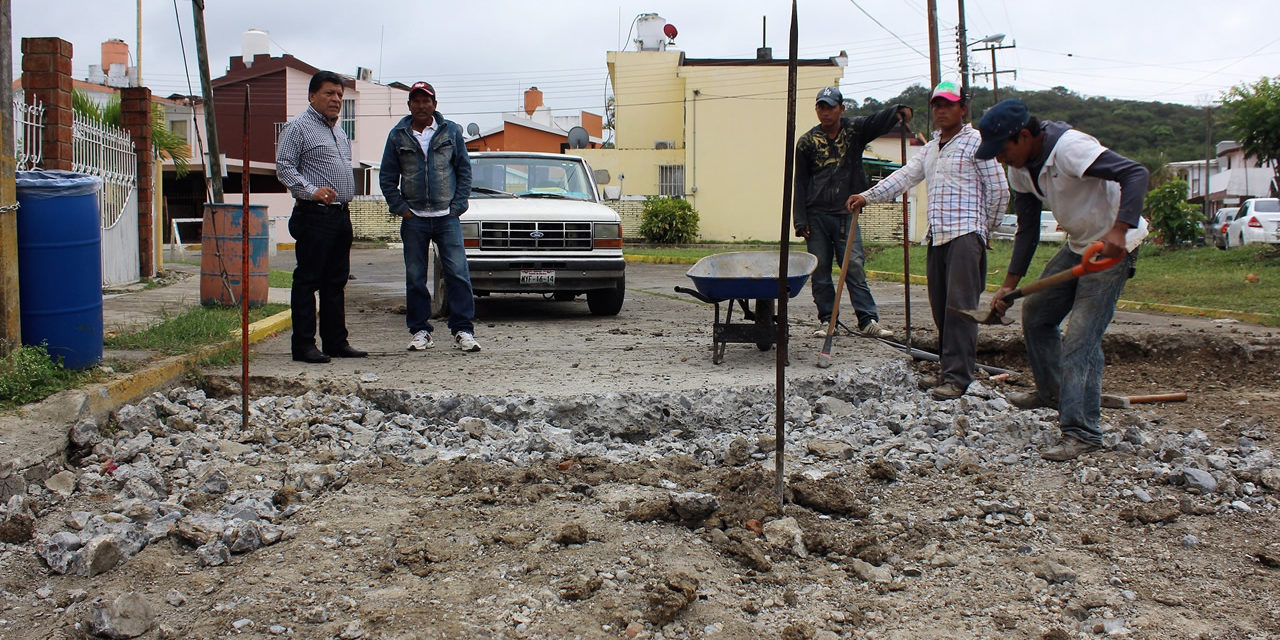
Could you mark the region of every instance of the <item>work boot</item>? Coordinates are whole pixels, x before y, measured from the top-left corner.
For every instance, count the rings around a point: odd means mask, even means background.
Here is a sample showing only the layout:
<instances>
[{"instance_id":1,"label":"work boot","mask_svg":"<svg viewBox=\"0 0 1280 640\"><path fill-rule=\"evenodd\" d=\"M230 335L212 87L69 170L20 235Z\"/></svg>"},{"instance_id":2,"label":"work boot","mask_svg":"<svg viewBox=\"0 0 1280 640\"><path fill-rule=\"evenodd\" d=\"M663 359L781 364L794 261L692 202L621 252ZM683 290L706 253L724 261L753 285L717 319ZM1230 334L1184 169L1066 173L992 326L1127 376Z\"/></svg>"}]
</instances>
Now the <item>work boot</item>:
<instances>
[{"instance_id":1,"label":"work boot","mask_svg":"<svg viewBox=\"0 0 1280 640\"><path fill-rule=\"evenodd\" d=\"M1059 444L1044 451L1040 455L1042 459L1053 461L1066 461L1071 460L1085 453L1101 449L1099 445L1088 443L1068 435L1063 437Z\"/></svg>"},{"instance_id":2,"label":"work boot","mask_svg":"<svg viewBox=\"0 0 1280 640\"><path fill-rule=\"evenodd\" d=\"M941 375L922 375L919 379L917 383L918 388L922 391L928 391L943 384Z\"/></svg>"},{"instance_id":3,"label":"work boot","mask_svg":"<svg viewBox=\"0 0 1280 640\"><path fill-rule=\"evenodd\" d=\"M1029 410L1039 408L1057 408L1045 403L1036 392L1020 392L1012 391L1005 394L1006 400L1019 409Z\"/></svg>"},{"instance_id":4,"label":"work boot","mask_svg":"<svg viewBox=\"0 0 1280 640\"><path fill-rule=\"evenodd\" d=\"M957 399L964 395L966 389L953 382L948 382L940 386L933 388L930 392L931 397L937 400L948 400Z\"/></svg>"}]
</instances>

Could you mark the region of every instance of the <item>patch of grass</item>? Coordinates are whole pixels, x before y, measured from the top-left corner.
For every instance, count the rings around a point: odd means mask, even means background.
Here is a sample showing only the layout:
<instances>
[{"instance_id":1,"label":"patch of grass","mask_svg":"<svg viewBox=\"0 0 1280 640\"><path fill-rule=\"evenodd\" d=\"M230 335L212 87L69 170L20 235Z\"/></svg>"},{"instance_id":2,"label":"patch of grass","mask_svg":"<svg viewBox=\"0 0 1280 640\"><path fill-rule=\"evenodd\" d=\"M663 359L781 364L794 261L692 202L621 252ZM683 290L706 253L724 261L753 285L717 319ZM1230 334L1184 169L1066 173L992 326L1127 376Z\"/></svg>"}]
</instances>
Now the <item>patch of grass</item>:
<instances>
[{"instance_id":1,"label":"patch of grass","mask_svg":"<svg viewBox=\"0 0 1280 640\"><path fill-rule=\"evenodd\" d=\"M1128 282L1123 295L1124 299L1150 303L1179 305L1280 315L1280 249L1271 246L1251 245L1222 251L1212 247L1171 249L1145 244L1140 250L1135 277ZM691 263L704 256L734 250L776 251L776 246L729 248L722 246L685 246L681 247L627 247L627 255L644 255L666 260ZM903 272L903 251L900 244L868 243L865 248L867 270L899 273ZM987 255L987 284L998 286L1005 277L1013 245L1012 241L996 241ZM1041 244L1034 255L1024 283L1039 276L1048 260L1056 253L1060 245ZM911 273L916 276L925 274L927 247L913 245L910 252ZM792 244L792 251L803 251L803 245Z\"/></svg>"},{"instance_id":2,"label":"patch of grass","mask_svg":"<svg viewBox=\"0 0 1280 640\"><path fill-rule=\"evenodd\" d=\"M272 288L292 288L293 275L292 271L278 270L270 270L268 274L268 286Z\"/></svg>"},{"instance_id":3,"label":"patch of grass","mask_svg":"<svg viewBox=\"0 0 1280 640\"><path fill-rule=\"evenodd\" d=\"M52 360L45 346L21 346L0 359L0 406L6 409L37 401L63 390L74 387L97 376L96 370L69 370Z\"/></svg>"},{"instance_id":4,"label":"patch of grass","mask_svg":"<svg viewBox=\"0 0 1280 640\"><path fill-rule=\"evenodd\" d=\"M169 354L187 353L197 347L228 340L230 332L240 326L240 312L239 308L207 307L192 308L175 317L167 317L159 324L140 331L112 336L106 339L105 343L108 348L153 350ZM289 308L283 304L269 303L249 310L250 323L262 319Z\"/></svg>"}]
</instances>

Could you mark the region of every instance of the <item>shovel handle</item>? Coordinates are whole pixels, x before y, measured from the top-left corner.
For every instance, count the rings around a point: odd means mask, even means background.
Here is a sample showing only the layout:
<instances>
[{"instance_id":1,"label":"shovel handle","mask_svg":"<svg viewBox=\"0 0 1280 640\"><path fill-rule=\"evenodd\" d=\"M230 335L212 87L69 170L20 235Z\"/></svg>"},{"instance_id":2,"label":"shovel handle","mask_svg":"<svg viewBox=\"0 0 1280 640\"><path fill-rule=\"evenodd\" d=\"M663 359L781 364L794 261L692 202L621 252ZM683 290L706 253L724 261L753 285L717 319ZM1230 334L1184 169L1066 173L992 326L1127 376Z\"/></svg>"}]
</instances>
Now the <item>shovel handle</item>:
<instances>
[{"instance_id":1,"label":"shovel handle","mask_svg":"<svg viewBox=\"0 0 1280 640\"><path fill-rule=\"evenodd\" d=\"M1089 246L1082 257L1081 263L1068 270L1061 271L1014 290L1002 297L1005 301L1010 302L1033 293L1074 280L1086 274L1100 272L1113 266L1119 262L1122 257L1104 257L1098 260L1098 256L1105 245L1099 240Z\"/></svg>"},{"instance_id":2,"label":"shovel handle","mask_svg":"<svg viewBox=\"0 0 1280 640\"><path fill-rule=\"evenodd\" d=\"M1081 263L1071 269L1076 278L1089 273L1094 273L1106 270L1119 262L1123 256L1107 257L1098 258L1098 256L1104 248L1103 242L1098 241L1091 244L1086 250L1082 257Z\"/></svg>"}]
</instances>

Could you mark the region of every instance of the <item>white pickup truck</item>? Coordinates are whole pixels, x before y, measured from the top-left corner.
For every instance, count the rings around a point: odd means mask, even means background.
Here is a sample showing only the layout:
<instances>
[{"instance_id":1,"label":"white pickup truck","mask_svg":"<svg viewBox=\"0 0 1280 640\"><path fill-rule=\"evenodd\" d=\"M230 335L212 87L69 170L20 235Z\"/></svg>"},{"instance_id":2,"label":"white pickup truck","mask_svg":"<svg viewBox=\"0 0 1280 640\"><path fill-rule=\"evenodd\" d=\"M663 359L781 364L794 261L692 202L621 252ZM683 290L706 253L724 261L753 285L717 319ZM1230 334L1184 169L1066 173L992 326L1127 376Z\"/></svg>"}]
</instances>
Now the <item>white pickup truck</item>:
<instances>
[{"instance_id":1,"label":"white pickup truck","mask_svg":"<svg viewBox=\"0 0 1280 640\"><path fill-rule=\"evenodd\" d=\"M564 301L585 293L590 312L595 315L616 315L621 311L625 290L625 261L623 257L621 221L618 213L600 203L596 182L589 166L582 158L568 155L526 152L472 152L472 187L469 208L460 219L472 286L476 297L497 293L539 293ZM443 281L434 273L432 306L444 305ZM432 311L442 314L445 310L438 307Z\"/></svg>"}]
</instances>

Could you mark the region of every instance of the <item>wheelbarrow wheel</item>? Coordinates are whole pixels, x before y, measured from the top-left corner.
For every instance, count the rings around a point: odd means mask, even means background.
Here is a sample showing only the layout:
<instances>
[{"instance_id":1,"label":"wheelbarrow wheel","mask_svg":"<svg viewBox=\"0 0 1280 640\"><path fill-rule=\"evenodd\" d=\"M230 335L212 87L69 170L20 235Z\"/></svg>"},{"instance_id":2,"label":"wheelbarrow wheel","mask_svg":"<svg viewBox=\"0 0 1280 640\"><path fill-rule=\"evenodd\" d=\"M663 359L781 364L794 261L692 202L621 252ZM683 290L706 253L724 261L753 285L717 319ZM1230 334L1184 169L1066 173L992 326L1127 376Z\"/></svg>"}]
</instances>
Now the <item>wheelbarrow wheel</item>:
<instances>
[{"instance_id":1,"label":"wheelbarrow wheel","mask_svg":"<svg viewBox=\"0 0 1280 640\"><path fill-rule=\"evenodd\" d=\"M775 342L774 334L776 327L774 320L775 306L775 299L757 299L755 306L755 321L757 329L757 336L762 338L755 344L760 351L768 351ZM763 338L768 335L768 339Z\"/></svg>"}]
</instances>

